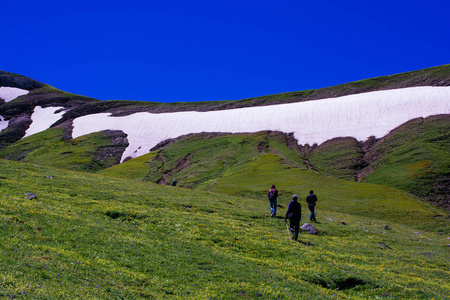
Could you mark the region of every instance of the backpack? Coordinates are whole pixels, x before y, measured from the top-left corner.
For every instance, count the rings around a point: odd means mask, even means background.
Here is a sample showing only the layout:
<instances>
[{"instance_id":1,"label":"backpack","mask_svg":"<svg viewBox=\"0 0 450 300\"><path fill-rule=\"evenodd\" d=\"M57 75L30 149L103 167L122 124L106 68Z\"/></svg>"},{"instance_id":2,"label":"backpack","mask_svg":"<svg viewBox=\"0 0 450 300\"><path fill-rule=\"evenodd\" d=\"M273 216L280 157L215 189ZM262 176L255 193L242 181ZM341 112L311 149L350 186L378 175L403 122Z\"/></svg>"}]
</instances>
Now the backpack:
<instances>
[{"instance_id":1,"label":"backpack","mask_svg":"<svg viewBox=\"0 0 450 300\"><path fill-rule=\"evenodd\" d=\"M275 189L271 189L270 191L269 189L269 195L268 193L269 200L273 200L275 197L276 192Z\"/></svg>"}]
</instances>

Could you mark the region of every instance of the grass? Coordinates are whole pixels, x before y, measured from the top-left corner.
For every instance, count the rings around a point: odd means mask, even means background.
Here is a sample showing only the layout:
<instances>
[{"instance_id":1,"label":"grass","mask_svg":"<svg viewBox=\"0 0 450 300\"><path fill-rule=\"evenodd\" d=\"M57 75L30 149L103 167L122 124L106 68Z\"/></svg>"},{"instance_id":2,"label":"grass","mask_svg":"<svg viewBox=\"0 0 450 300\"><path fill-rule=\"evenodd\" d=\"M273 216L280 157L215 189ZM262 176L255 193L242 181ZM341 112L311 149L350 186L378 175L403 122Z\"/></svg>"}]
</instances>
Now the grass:
<instances>
[{"instance_id":1,"label":"grass","mask_svg":"<svg viewBox=\"0 0 450 300\"><path fill-rule=\"evenodd\" d=\"M347 169L361 158L357 148L331 143L320 148L308 158L317 171L307 170L304 153L288 146L286 135L275 132L235 135L219 135L205 134L188 136L162 149L110 168L114 161L100 161L95 158L104 148L113 146L108 136L99 133L72 140L65 138L63 129L54 128L21 140L0 151L0 156L23 162L0 160L0 298L65 299L243 299L449 299L450 258L448 249L449 221L443 216L447 213L395 187L414 192L418 183L430 195L430 178L448 178L448 120L438 117L406 124L377 145L375 171L367 178L368 184L337 179L323 174L349 179L354 171ZM280 191L278 216L283 215L292 194L299 194L303 207L303 223L309 219L304 199L311 188L319 196L317 235L300 234L299 242L290 241L283 220L266 217L269 213L266 191L274 183ZM388 80L377 78L326 89L236 101L237 105L270 104L314 95L318 91L331 95L354 89L361 91L420 81L428 76L448 77L448 65L429 70L394 76ZM98 102L75 108L73 115L112 109L119 114L141 109L171 110L214 107L212 103L145 104L122 101ZM181 187L157 185L152 182L169 182L175 176ZM48 86L35 93L56 91ZM226 108L229 103L223 100L216 106ZM27 101L19 98L17 109ZM28 199L27 193L35 194L37 198ZM89 170L102 174L85 173Z\"/></svg>"},{"instance_id":2,"label":"grass","mask_svg":"<svg viewBox=\"0 0 450 300\"><path fill-rule=\"evenodd\" d=\"M418 196L431 199L445 196L448 192L447 182L450 174L450 157L448 149L450 149L449 133L450 131L450 124L448 116L445 115L441 116L436 116L425 119L418 119L408 122L384 139L375 149L376 155L380 157L373 165L374 171L365 178L363 181L391 186L410 192Z\"/></svg>"},{"instance_id":3,"label":"grass","mask_svg":"<svg viewBox=\"0 0 450 300\"><path fill-rule=\"evenodd\" d=\"M284 163L292 166L303 167L303 160L299 155L287 148L285 137L281 132L260 132L252 134L228 134L214 135L202 134L189 136L159 150L100 172L106 175L132 177L136 179L154 182L165 182L170 183L172 178L176 178L181 186L193 188L203 183L215 180L228 174L238 172L248 162L266 152L271 152L275 153L284 159Z\"/></svg>"},{"instance_id":4,"label":"grass","mask_svg":"<svg viewBox=\"0 0 450 300\"><path fill-rule=\"evenodd\" d=\"M345 138L343 139L334 139L326 142L318 146L309 156L309 161L313 168L322 174L336 177L337 178L353 181L357 181L357 171L362 169L366 164L363 160L364 154L357 140L350 138Z\"/></svg>"},{"instance_id":5,"label":"grass","mask_svg":"<svg viewBox=\"0 0 450 300\"><path fill-rule=\"evenodd\" d=\"M69 140L65 136L64 128L57 127L46 130L22 139L11 145L0 150L0 157L15 160L37 164L82 171L98 171L118 163L118 158L111 157L105 158L96 158L102 149L114 146L106 134L100 132Z\"/></svg>"},{"instance_id":6,"label":"grass","mask_svg":"<svg viewBox=\"0 0 450 300\"><path fill-rule=\"evenodd\" d=\"M264 201L131 181L113 179L93 174L72 172L1 160L0 224L1 246L0 295L13 298L56 299L81 299L192 298L239 299L243 297L267 299L369 299L384 298L407 299L446 299L450 288L448 281L449 263L446 237L396 223L389 223L389 229L384 229L385 221L326 210L325 204L319 213L318 236L301 234L299 243L288 239L283 220L264 217L268 204ZM36 193L37 199L27 200L26 192Z\"/></svg>"},{"instance_id":7,"label":"grass","mask_svg":"<svg viewBox=\"0 0 450 300\"><path fill-rule=\"evenodd\" d=\"M352 182L321 175L309 170L302 170L281 165L278 157L269 154L259 158L238 173L222 177L209 185L201 185L197 188L227 194L238 195L243 197L264 199L270 185L275 184L280 191L281 202L287 204L293 194L298 194L301 200L305 198L311 188L318 194L320 204L319 209L322 207L326 209L348 214L375 218L389 222L398 222L418 228L449 233L450 229L448 221L443 219L445 212L435 208L423 201L397 189L373 184L365 184Z\"/></svg>"},{"instance_id":8,"label":"grass","mask_svg":"<svg viewBox=\"0 0 450 300\"><path fill-rule=\"evenodd\" d=\"M155 182L160 182L163 178L166 184L170 184L172 178L177 178L178 186L253 199L265 199L267 191L273 183L280 189L280 199L286 206L293 194L298 194L302 200L311 188L317 192L321 206L334 211L367 217L373 217L390 222L398 222L411 225L417 228L435 231L450 232L449 223L442 218L446 213L407 193L394 188L372 184L351 182L320 174L305 167L301 155L289 150L283 135L275 132L261 132L256 134L230 135L223 135L212 137L196 135L182 139L160 150L102 171L101 174L115 177Z\"/></svg>"},{"instance_id":9,"label":"grass","mask_svg":"<svg viewBox=\"0 0 450 300\"><path fill-rule=\"evenodd\" d=\"M323 203L319 214L318 235L300 234L300 243L289 240L283 220L264 217L269 208L265 200L251 199L126 180L119 180L98 175L55 169L8 161L0 161L2 172L0 180L0 233L2 241L0 248L0 295L6 298L61 299L139 299L143 298L164 299L192 298L197 299L239 299L244 298L279 299L392 299L447 299L450 288L447 237L391 221L387 230L385 220L341 213L328 209ZM37 199L27 199L26 192L36 193Z\"/></svg>"}]
</instances>

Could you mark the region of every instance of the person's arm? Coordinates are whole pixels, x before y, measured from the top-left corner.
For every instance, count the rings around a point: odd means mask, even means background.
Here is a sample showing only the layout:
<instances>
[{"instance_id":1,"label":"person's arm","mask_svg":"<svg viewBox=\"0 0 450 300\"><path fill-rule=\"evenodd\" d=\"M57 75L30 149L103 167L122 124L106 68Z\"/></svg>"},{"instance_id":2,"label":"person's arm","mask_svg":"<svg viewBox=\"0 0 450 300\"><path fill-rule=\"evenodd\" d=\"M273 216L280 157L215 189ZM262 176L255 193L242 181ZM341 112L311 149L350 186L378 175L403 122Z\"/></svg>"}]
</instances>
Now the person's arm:
<instances>
[{"instance_id":1,"label":"person's arm","mask_svg":"<svg viewBox=\"0 0 450 300\"><path fill-rule=\"evenodd\" d=\"M287 208L284 220L286 223L286 221L288 217L289 211L290 213L291 203L289 203Z\"/></svg>"}]
</instances>

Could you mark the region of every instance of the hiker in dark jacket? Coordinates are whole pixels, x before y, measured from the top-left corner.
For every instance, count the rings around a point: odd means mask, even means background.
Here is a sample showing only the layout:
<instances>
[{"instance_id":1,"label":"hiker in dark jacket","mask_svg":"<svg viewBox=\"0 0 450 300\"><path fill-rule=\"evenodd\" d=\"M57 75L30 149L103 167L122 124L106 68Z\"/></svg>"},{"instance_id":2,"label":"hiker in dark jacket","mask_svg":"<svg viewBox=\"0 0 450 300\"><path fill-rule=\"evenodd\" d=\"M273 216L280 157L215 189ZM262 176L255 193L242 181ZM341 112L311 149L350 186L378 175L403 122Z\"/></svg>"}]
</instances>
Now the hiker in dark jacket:
<instances>
[{"instance_id":1,"label":"hiker in dark jacket","mask_svg":"<svg viewBox=\"0 0 450 300\"><path fill-rule=\"evenodd\" d=\"M300 227L301 213L301 206L299 202L296 200L298 199L297 195L293 195L291 200L293 201L289 202L284 221L286 222L288 218L290 222L290 230L292 234L292 239L297 240L298 238L299 231Z\"/></svg>"},{"instance_id":2,"label":"hiker in dark jacket","mask_svg":"<svg viewBox=\"0 0 450 300\"><path fill-rule=\"evenodd\" d=\"M277 202L278 192L275 187L275 185L272 185L267 194L269 199L270 205L271 217L276 217Z\"/></svg>"},{"instance_id":3,"label":"hiker in dark jacket","mask_svg":"<svg viewBox=\"0 0 450 300\"><path fill-rule=\"evenodd\" d=\"M306 202L308 203L308 207L311 213L310 215L310 219L311 223L313 221L317 223L315 216L315 208L317 200L318 200L316 195L314 194L313 190L311 190L309 195L306 198Z\"/></svg>"}]
</instances>

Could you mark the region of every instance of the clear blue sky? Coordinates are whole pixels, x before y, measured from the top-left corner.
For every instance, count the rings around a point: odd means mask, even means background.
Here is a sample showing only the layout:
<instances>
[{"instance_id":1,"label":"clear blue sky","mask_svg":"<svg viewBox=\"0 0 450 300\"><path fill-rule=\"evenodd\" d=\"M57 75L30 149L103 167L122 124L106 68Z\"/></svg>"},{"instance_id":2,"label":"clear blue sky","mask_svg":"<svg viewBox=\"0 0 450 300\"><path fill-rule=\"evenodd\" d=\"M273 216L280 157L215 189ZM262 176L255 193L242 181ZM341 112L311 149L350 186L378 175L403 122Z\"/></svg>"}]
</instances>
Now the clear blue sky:
<instances>
[{"instance_id":1,"label":"clear blue sky","mask_svg":"<svg viewBox=\"0 0 450 300\"><path fill-rule=\"evenodd\" d=\"M450 63L450 0L409 1L383 0L376 1L266 0L195 0L187 1L175 0L117 1L76 0L72 1L2 0L0 23L0 70L21 74L54 86L62 90L103 100L124 99L162 102L232 100L279 93L319 88L362 79L405 72Z\"/></svg>"}]
</instances>

